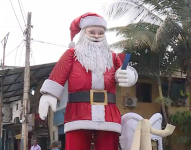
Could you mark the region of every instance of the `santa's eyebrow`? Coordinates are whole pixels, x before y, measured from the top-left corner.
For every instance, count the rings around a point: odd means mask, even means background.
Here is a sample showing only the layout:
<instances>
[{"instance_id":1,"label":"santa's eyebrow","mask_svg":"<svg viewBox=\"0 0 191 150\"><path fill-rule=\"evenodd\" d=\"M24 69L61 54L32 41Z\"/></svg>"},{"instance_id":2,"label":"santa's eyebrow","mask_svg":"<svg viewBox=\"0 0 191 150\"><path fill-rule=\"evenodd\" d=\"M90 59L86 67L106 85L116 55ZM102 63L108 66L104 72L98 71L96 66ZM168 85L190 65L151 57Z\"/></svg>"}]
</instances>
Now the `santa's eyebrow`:
<instances>
[{"instance_id":1,"label":"santa's eyebrow","mask_svg":"<svg viewBox=\"0 0 191 150\"><path fill-rule=\"evenodd\" d=\"M95 30L90 30L87 32L95 32ZM104 32L102 33L106 32L101 30L99 31L97 32Z\"/></svg>"}]
</instances>

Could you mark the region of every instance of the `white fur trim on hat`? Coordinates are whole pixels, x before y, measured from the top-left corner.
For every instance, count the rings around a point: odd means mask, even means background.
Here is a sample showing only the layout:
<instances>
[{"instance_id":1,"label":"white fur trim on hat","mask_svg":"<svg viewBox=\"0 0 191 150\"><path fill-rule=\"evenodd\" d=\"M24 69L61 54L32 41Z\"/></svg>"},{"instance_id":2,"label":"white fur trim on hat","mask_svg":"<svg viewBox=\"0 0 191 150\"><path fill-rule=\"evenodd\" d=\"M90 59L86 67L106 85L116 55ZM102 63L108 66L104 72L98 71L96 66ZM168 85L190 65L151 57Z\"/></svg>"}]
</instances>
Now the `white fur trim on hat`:
<instances>
[{"instance_id":1,"label":"white fur trim on hat","mask_svg":"<svg viewBox=\"0 0 191 150\"><path fill-rule=\"evenodd\" d=\"M83 17L80 21L80 24L79 25L81 29L91 26L101 26L105 28L106 30L107 26L107 23L105 19L100 17L94 16L88 16L84 18Z\"/></svg>"},{"instance_id":2,"label":"white fur trim on hat","mask_svg":"<svg viewBox=\"0 0 191 150\"><path fill-rule=\"evenodd\" d=\"M71 41L69 44L69 48L74 48L75 46L75 42Z\"/></svg>"}]
</instances>

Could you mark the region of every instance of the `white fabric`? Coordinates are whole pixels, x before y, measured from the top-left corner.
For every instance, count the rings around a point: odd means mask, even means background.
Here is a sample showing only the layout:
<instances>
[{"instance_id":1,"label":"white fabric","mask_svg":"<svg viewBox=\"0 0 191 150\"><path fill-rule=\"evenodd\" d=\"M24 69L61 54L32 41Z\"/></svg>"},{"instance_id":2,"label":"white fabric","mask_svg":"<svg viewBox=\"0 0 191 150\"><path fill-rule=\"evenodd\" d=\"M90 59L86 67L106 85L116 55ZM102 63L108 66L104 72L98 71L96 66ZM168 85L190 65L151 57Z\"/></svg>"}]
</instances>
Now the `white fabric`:
<instances>
[{"instance_id":1,"label":"white fabric","mask_svg":"<svg viewBox=\"0 0 191 150\"><path fill-rule=\"evenodd\" d=\"M105 28L106 30L107 26L107 23L105 19L100 17L94 16L88 16L84 18L83 17L80 21L80 24L79 25L81 29L92 26L101 26Z\"/></svg>"},{"instance_id":2,"label":"white fabric","mask_svg":"<svg viewBox=\"0 0 191 150\"><path fill-rule=\"evenodd\" d=\"M38 110L40 118L43 120L45 120L46 116L47 117L49 106L53 109L51 110L55 112L56 110L57 102L57 98L49 94L43 94L40 99L39 110Z\"/></svg>"},{"instance_id":3,"label":"white fabric","mask_svg":"<svg viewBox=\"0 0 191 150\"><path fill-rule=\"evenodd\" d=\"M134 113L126 113L126 114L122 116L121 123L122 127L121 132L122 132L120 138L120 143L122 150L131 150L132 140L133 142L133 136L136 128L139 121L143 120L144 118L138 114ZM151 126L156 129L161 129L162 123L162 115L160 113L156 113L151 117L149 121L150 121ZM162 138L158 136L156 136L151 134L151 139L156 141L157 140L159 145L158 146L159 150L163 150L162 147Z\"/></svg>"},{"instance_id":4,"label":"white fabric","mask_svg":"<svg viewBox=\"0 0 191 150\"><path fill-rule=\"evenodd\" d=\"M135 113L126 113L126 114L122 116L121 121L121 126L122 126L120 139L120 143L122 150L131 150L132 140L133 142L133 136L137 125L139 121L140 121L144 118L139 115Z\"/></svg>"},{"instance_id":5,"label":"white fabric","mask_svg":"<svg viewBox=\"0 0 191 150\"><path fill-rule=\"evenodd\" d=\"M40 90L41 93L43 94L47 93L52 95L59 99L60 99L64 90L64 87L56 82L49 79L46 79L43 84Z\"/></svg>"},{"instance_id":6,"label":"white fabric","mask_svg":"<svg viewBox=\"0 0 191 150\"><path fill-rule=\"evenodd\" d=\"M115 78L116 82L120 83L119 84L119 86L124 87L130 87L132 86L137 82L138 78L138 74L136 70L132 67L131 66L127 66L127 69L125 70L121 70L121 68L118 69L115 74Z\"/></svg>"},{"instance_id":7,"label":"white fabric","mask_svg":"<svg viewBox=\"0 0 191 150\"><path fill-rule=\"evenodd\" d=\"M70 42L68 47L70 48L74 48L75 47L75 43L76 42L72 41Z\"/></svg>"},{"instance_id":8,"label":"white fabric","mask_svg":"<svg viewBox=\"0 0 191 150\"><path fill-rule=\"evenodd\" d=\"M100 121L105 122L105 106L103 105L92 105L91 108L92 121ZM103 75L99 77L94 73L92 73L92 89L97 90L104 90L104 79Z\"/></svg>"},{"instance_id":9,"label":"white fabric","mask_svg":"<svg viewBox=\"0 0 191 150\"><path fill-rule=\"evenodd\" d=\"M30 150L41 150L41 147L38 145L35 146L33 145Z\"/></svg>"},{"instance_id":10,"label":"white fabric","mask_svg":"<svg viewBox=\"0 0 191 150\"><path fill-rule=\"evenodd\" d=\"M162 115L159 113L154 114L152 117L151 117L149 121L150 121L151 126L155 129L161 130L162 128ZM158 150L163 150L162 137L155 135L151 134L151 139L155 141L158 141Z\"/></svg>"},{"instance_id":11,"label":"white fabric","mask_svg":"<svg viewBox=\"0 0 191 150\"><path fill-rule=\"evenodd\" d=\"M71 131L80 129L93 130L111 131L119 133L121 133L121 125L117 123L111 122L97 122L86 120L78 120L80 121L76 121L65 123L64 128L64 133Z\"/></svg>"}]
</instances>

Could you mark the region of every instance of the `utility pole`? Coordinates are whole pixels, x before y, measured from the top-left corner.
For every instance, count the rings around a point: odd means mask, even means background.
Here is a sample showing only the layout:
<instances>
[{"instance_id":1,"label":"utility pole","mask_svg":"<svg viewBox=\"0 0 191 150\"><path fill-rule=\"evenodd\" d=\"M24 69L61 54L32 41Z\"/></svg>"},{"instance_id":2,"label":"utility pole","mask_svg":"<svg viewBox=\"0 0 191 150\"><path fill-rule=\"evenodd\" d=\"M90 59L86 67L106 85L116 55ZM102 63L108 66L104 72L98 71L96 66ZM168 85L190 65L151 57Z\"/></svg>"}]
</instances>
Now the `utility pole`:
<instances>
[{"instance_id":1,"label":"utility pole","mask_svg":"<svg viewBox=\"0 0 191 150\"><path fill-rule=\"evenodd\" d=\"M21 150L28 150L28 114L28 102L29 98L30 82L30 50L31 34L31 12L29 12L27 17L27 21L26 38L26 49L25 64L24 81L23 99L23 106L22 125L22 129L21 146Z\"/></svg>"},{"instance_id":2,"label":"utility pole","mask_svg":"<svg viewBox=\"0 0 191 150\"><path fill-rule=\"evenodd\" d=\"M2 69L4 69L5 61L5 49L7 42L9 34L9 32L3 39L1 42L3 46L3 56Z\"/></svg>"},{"instance_id":3,"label":"utility pole","mask_svg":"<svg viewBox=\"0 0 191 150\"><path fill-rule=\"evenodd\" d=\"M2 143L3 143L2 138L3 133L2 135L3 124L2 111L3 97L3 77L4 76L0 75L1 81L1 92L0 105L0 150L3 150Z\"/></svg>"}]
</instances>

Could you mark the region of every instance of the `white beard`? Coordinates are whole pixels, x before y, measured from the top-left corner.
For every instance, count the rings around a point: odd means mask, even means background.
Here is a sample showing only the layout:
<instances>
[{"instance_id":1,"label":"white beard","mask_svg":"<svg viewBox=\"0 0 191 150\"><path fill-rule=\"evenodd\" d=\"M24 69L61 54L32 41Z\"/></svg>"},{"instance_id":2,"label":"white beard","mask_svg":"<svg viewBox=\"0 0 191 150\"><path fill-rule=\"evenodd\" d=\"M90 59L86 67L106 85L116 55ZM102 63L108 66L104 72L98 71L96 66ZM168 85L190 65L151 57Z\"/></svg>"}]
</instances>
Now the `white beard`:
<instances>
[{"instance_id":1,"label":"white beard","mask_svg":"<svg viewBox=\"0 0 191 150\"><path fill-rule=\"evenodd\" d=\"M107 70L109 70L113 67L112 54L111 52L105 36L104 38L99 40L99 42L95 42L91 40L93 39L89 37L85 34L84 30L82 30L78 41L75 47L75 54L76 58L86 70L87 72L90 71L94 73L99 77L104 74Z\"/></svg>"}]
</instances>

